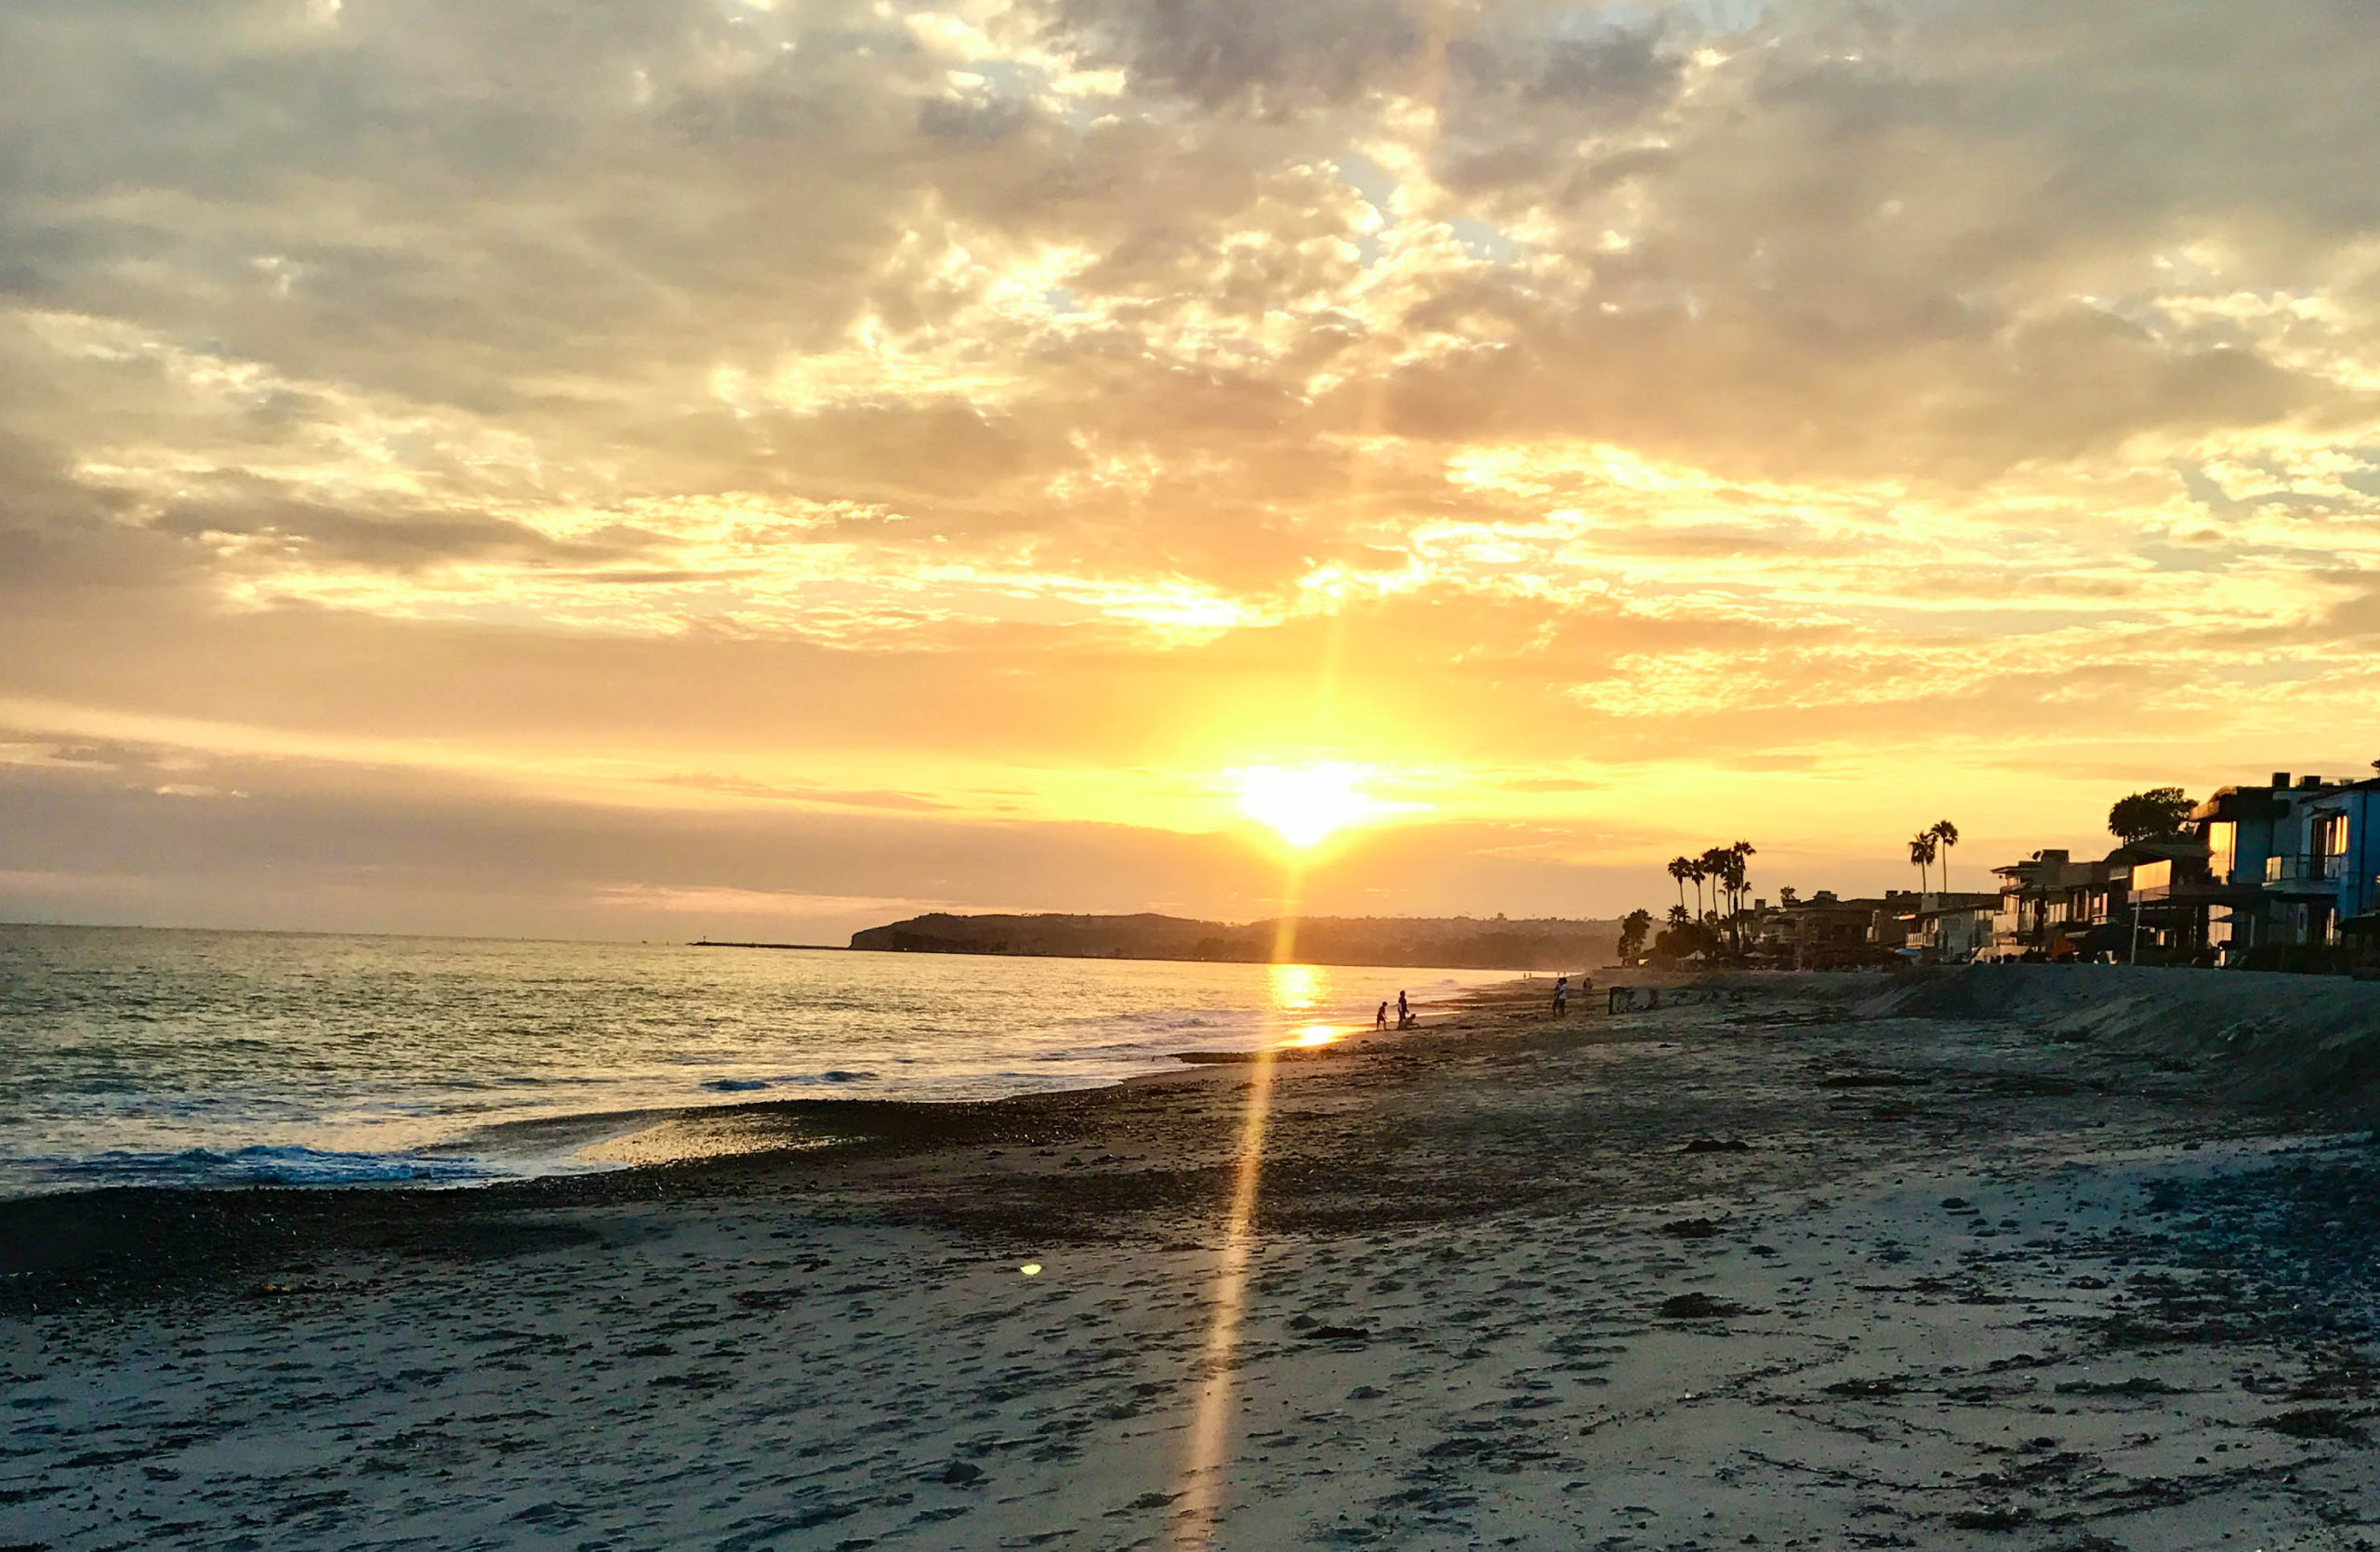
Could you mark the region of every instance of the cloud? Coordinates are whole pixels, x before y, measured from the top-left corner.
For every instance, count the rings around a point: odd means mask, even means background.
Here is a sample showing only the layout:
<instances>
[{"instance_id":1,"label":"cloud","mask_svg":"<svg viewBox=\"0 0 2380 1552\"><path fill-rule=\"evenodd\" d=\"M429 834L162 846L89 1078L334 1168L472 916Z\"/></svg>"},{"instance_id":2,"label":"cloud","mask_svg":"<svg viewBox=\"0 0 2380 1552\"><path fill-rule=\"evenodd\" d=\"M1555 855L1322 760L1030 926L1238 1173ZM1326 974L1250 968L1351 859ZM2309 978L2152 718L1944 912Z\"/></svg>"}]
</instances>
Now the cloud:
<instances>
[{"instance_id":1,"label":"cloud","mask_svg":"<svg viewBox=\"0 0 2380 1552\"><path fill-rule=\"evenodd\" d=\"M1811 855L1860 842L1832 792L1915 751L2006 771L2045 749L2254 768L2295 715L2354 714L2380 559L2380 203L2363 166L2380 127L2380 35L2325 0L2233 10L2044 0L1620 6L1111 0L763 7L637 0L539 11L464 3L23 3L0 20L0 692L126 720L182 718L192 756L325 760L323 792L380 793L377 762L702 815L722 805L997 827L1150 806L1171 835L1205 772L1303 755L1457 769L1527 824L1573 798L1578 833L1629 837L1621 769L1686 790L1710 768L1768 771ZM848 863L794 884L713 872L537 883L911 898L839 833L817 843ZM270 771L158 773L111 744L123 781L275 793ZM44 749L99 735L31 729Z\"/></svg>"},{"instance_id":2,"label":"cloud","mask_svg":"<svg viewBox=\"0 0 2380 1552\"><path fill-rule=\"evenodd\" d=\"M1330 7L1278 7L1245 0L1076 0L1062 10L1059 35L1092 63L1121 66L1143 90L1183 96L1209 109L1231 106L1260 113L1277 113L1345 101L1409 63L1423 46L1427 25L1421 7L1389 0L1346 0Z\"/></svg>"},{"instance_id":3,"label":"cloud","mask_svg":"<svg viewBox=\"0 0 2380 1552\"><path fill-rule=\"evenodd\" d=\"M291 499L268 484L234 472L207 480L198 495L165 505L148 524L156 533L200 539L249 564L344 566L408 573L449 563L482 561L577 565L637 559L656 537L619 526L589 542L562 539L527 524L481 511L448 512L330 506L317 500ZM628 579L648 585L669 579L665 574L628 573ZM573 572L574 581L602 575Z\"/></svg>"}]
</instances>

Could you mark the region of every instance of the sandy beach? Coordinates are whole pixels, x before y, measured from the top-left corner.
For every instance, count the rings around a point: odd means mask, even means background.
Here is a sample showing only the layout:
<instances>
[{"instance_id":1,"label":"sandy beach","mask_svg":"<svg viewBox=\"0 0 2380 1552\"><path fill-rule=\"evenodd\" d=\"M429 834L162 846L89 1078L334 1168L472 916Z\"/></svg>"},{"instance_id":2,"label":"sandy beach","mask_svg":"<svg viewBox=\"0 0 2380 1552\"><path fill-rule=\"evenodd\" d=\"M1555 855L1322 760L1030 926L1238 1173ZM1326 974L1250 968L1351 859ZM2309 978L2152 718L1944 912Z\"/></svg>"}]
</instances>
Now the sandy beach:
<instances>
[{"instance_id":1,"label":"sandy beach","mask_svg":"<svg viewBox=\"0 0 2380 1552\"><path fill-rule=\"evenodd\" d=\"M2380 1152L2368 1134L2380 986L2237 975L2009 966L1893 986L1879 977L1756 976L1668 988L1663 1008L1606 1015L1600 990L1557 1024L1521 985L1405 1036L1269 1064L1215 1062L1098 1092L945 1107L814 1102L657 1118L626 1147L694 1161L465 1191L125 1191L0 1205L0 1547L1125 1548L1129 1546L2355 1548L2380 1539Z\"/></svg>"}]
</instances>

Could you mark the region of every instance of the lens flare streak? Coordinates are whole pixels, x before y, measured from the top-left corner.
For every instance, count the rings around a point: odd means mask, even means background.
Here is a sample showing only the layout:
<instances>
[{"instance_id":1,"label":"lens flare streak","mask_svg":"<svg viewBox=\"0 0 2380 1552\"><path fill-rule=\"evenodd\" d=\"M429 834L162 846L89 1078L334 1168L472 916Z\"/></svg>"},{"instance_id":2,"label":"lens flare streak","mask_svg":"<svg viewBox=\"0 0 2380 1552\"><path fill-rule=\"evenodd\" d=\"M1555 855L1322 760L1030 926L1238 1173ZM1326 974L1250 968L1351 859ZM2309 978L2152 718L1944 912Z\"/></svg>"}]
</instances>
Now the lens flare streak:
<instances>
[{"instance_id":1,"label":"lens flare streak","mask_svg":"<svg viewBox=\"0 0 2380 1552\"><path fill-rule=\"evenodd\" d=\"M1216 1276L1213 1307L1196 1377L1197 1387L1183 1479L1184 1492L1176 1512L1174 1545L1183 1552L1203 1552L1212 1545L1221 1513L1230 1446L1229 1431L1239 1333L1244 1315L1248 1270L1255 1247L1254 1219L1276 1062L1269 1050L1254 1059L1239 1138L1233 1193Z\"/></svg>"}]
</instances>

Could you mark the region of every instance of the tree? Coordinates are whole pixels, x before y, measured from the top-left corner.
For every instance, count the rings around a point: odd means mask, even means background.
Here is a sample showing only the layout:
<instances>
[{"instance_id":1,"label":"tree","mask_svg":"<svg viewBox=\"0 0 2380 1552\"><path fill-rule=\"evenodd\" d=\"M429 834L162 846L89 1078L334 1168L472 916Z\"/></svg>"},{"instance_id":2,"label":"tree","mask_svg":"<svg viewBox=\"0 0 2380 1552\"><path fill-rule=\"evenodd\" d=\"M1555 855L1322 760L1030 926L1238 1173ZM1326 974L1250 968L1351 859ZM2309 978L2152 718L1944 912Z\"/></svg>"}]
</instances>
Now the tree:
<instances>
[{"instance_id":1,"label":"tree","mask_svg":"<svg viewBox=\"0 0 2380 1552\"><path fill-rule=\"evenodd\" d=\"M1781 886L1778 892L1779 905L1785 907L1792 907L1799 903L1797 887L1789 884Z\"/></svg>"},{"instance_id":2,"label":"tree","mask_svg":"<svg viewBox=\"0 0 2380 1552\"><path fill-rule=\"evenodd\" d=\"M2112 805L2108 817L2108 829L2126 844L2177 835L2194 805L2180 788L2167 787L2149 789L2124 797Z\"/></svg>"},{"instance_id":3,"label":"tree","mask_svg":"<svg viewBox=\"0 0 2380 1552\"><path fill-rule=\"evenodd\" d=\"M1717 947L1716 935L1708 923L1696 922L1686 922L1673 924L1655 936L1650 959L1658 962L1673 963L1698 956L1707 961L1714 957Z\"/></svg>"},{"instance_id":4,"label":"tree","mask_svg":"<svg viewBox=\"0 0 2380 1552\"><path fill-rule=\"evenodd\" d=\"M1643 952L1654 921L1649 911L1641 908L1632 911L1620 920L1621 929L1618 943L1618 956L1623 963L1633 963Z\"/></svg>"},{"instance_id":5,"label":"tree","mask_svg":"<svg viewBox=\"0 0 2380 1552\"><path fill-rule=\"evenodd\" d=\"M1743 910L1743 900L1749 890L1748 858L1756 854L1756 849L1748 840L1739 840L1726 849L1727 861L1726 875L1732 895L1729 916L1731 922L1738 921ZM1741 952L1741 929L1739 922L1736 928L1737 948Z\"/></svg>"},{"instance_id":6,"label":"tree","mask_svg":"<svg viewBox=\"0 0 2380 1552\"><path fill-rule=\"evenodd\" d=\"M1678 910L1682 913L1685 909L1685 882L1689 876L1693 866L1690 859L1681 855L1672 859L1668 865L1668 870L1673 879L1677 882L1679 892Z\"/></svg>"},{"instance_id":7,"label":"tree","mask_svg":"<svg viewBox=\"0 0 2380 1552\"><path fill-rule=\"evenodd\" d=\"M1947 818L1937 822L1926 833L1937 842L1941 854L1941 881L1943 891L1948 892L1949 852L1956 846L1960 838L1956 826Z\"/></svg>"},{"instance_id":8,"label":"tree","mask_svg":"<svg viewBox=\"0 0 2380 1552\"><path fill-rule=\"evenodd\" d=\"M1712 882L1711 901L1707 915L1713 916L1720 914L1720 905L1726 890L1731 856L1726 848L1714 846L1706 850L1698 860L1705 875Z\"/></svg>"},{"instance_id":9,"label":"tree","mask_svg":"<svg viewBox=\"0 0 2380 1552\"><path fill-rule=\"evenodd\" d=\"M1937 856L1937 843L1931 832L1922 831L1912 837L1908 844L1910 862L1921 871L1921 895L1924 891L1927 869Z\"/></svg>"}]
</instances>

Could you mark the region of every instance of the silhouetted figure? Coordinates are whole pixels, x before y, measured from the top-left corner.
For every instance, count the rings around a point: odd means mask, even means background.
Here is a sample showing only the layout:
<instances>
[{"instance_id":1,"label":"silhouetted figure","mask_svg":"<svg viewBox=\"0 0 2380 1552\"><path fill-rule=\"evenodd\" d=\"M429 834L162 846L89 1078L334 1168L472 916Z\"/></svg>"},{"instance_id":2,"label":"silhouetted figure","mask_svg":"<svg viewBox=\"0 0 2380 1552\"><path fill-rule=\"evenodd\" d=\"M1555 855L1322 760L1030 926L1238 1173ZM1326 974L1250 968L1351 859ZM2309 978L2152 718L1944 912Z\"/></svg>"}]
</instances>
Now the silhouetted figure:
<instances>
[{"instance_id":1,"label":"silhouetted figure","mask_svg":"<svg viewBox=\"0 0 2380 1552\"><path fill-rule=\"evenodd\" d=\"M1553 991L1553 1013L1557 1016L1566 1016L1569 988L1569 977L1565 974L1558 977Z\"/></svg>"},{"instance_id":2,"label":"silhouetted figure","mask_svg":"<svg viewBox=\"0 0 2380 1552\"><path fill-rule=\"evenodd\" d=\"M1398 1029L1408 1029L1413 1028L1417 1022L1410 1009L1406 991L1400 988L1396 1001L1398 1019L1397 1026Z\"/></svg>"},{"instance_id":3,"label":"silhouetted figure","mask_svg":"<svg viewBox=\"0 0 2380 1552\"><path fill-rule=\"evenodd\" d=\"M1376 1022L1375 1027L1377 1031L1385 1031L1389 1028L1387 1002L1383 1000L1379 1005L1376 1015Z\"/></svg>"}]
</instances>

